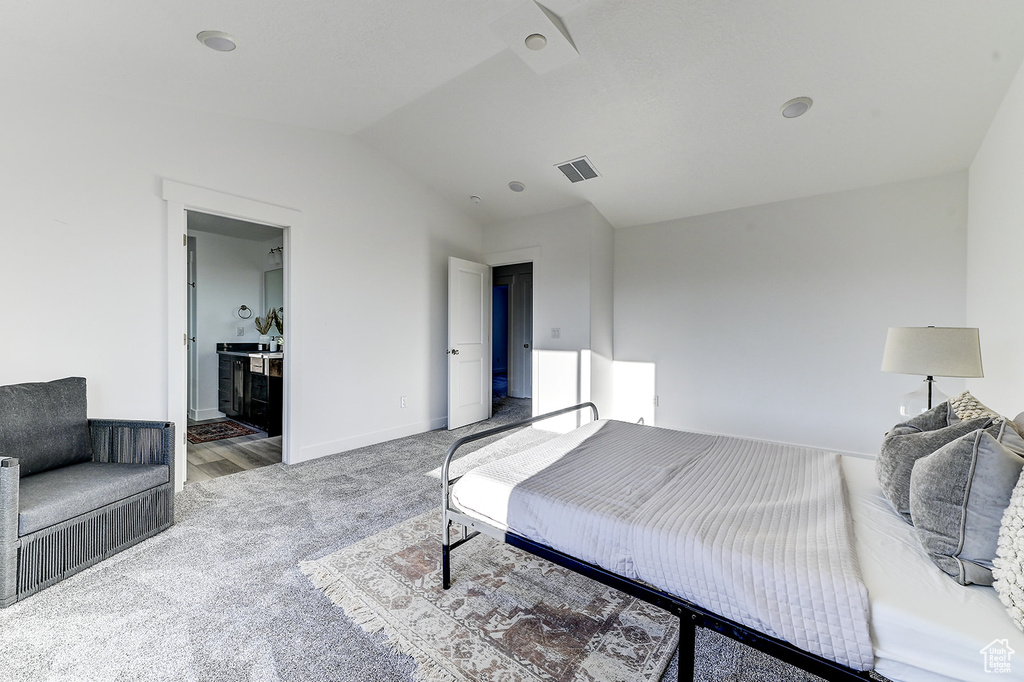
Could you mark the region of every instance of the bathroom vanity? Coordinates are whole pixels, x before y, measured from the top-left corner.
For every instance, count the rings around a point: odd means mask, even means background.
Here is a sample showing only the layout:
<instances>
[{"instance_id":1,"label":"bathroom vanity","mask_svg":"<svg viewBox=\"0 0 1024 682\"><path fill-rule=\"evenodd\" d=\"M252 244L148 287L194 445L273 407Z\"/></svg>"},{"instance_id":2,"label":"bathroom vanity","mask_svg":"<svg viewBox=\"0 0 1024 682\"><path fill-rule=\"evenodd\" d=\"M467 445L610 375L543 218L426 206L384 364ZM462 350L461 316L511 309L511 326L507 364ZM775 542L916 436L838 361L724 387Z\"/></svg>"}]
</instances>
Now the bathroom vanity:
<instances>
[{"instance_id":1,"label":"bathroom vanity","mask_svg":"<svg viewBox=\"0 0 1024 682\"><path fill-rule=\"evenodd\" d=\"M269 437L280 436L282 431L283 359L283 352L260 351L256 343L217 343L219 363L219 410L229 417L266 432Z\"/></svg>"}]
</instances>

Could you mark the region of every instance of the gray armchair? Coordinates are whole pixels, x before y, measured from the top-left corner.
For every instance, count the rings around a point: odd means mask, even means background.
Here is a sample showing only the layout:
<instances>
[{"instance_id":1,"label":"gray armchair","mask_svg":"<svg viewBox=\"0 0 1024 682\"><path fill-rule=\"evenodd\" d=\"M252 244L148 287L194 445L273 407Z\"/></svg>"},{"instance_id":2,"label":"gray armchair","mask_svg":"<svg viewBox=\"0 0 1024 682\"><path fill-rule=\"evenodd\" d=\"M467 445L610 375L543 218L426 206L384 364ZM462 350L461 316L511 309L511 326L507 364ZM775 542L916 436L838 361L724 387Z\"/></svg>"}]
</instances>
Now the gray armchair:
<instances>
[{"instance_id":1,"label":"gray armchair","mask_svg":"<svg viewBox=\"0 0 1024 682\"><path fill-rule=\"evenodd\" d=\"M173 523L174 425L166 422L99 420L86 417L86 383L84 378L68 378L50 382L0 386L0 609L24 598L168 528Z\"/></svg>"}]
</instances>

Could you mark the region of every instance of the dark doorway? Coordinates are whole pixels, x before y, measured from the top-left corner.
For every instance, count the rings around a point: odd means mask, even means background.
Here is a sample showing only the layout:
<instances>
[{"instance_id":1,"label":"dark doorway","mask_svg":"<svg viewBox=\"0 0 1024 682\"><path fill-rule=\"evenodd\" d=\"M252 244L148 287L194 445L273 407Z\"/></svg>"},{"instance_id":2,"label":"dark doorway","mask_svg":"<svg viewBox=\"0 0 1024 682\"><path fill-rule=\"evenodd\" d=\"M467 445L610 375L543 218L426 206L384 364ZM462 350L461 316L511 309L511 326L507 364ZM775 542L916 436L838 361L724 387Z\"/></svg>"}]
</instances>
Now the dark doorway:
<instances>
[{"instance_id":1,"label":"dark doorway","mask_svg":"<svg viewBox=\"0 0 1024 682\"><path fill-rule=\"evenodd\" d=\"M492 369L494 401L505 397L518 398L532 398L532 262L493 267L492 349L493 365Z\"/></svg>"}]
</instances>

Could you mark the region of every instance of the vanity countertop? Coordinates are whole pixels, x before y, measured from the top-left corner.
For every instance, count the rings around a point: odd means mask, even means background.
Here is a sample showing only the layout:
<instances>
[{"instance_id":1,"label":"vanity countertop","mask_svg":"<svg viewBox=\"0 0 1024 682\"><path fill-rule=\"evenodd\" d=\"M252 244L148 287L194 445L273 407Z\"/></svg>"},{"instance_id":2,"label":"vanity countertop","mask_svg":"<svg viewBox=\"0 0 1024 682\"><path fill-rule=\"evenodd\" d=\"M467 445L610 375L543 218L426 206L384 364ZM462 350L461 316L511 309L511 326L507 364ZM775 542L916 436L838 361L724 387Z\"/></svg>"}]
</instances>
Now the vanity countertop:
<instances>
[{"instance_id":1,"label":"vanity countertop","mask_svg":"<svg viewBox=\"0 0 1024 682\"><path fill-rule=\"evenodd\" d=\"M272 351L217 351L221 354L232 355L252 358L257 357L269 359L283 359L284 356L283 351L270 352Z\"/></svg>"},{"instance_id":2,"label":"vanity countertop","mask_svg":"<svg viewBox=\"0 0 1024 682\"><path fill-rule=\"evenodd\" d=\"M258 343L218 343L216 346L218 353L247 357L260 357L268 359L283 359L283 351L278 351L260 350Z\"/></svg>"}]
</instances>

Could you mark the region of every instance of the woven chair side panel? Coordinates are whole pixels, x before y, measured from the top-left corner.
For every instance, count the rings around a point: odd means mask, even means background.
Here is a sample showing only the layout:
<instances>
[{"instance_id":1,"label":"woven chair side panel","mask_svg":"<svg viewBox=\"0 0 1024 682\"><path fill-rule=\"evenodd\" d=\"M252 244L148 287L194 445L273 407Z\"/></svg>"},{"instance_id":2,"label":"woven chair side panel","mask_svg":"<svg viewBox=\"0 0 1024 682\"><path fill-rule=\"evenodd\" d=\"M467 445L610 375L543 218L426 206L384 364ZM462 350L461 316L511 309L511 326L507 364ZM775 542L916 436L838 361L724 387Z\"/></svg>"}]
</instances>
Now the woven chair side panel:
<instances>
[{"instance_id":1,"label":"woven chair side panel","mask_svg":"<svg viewBox=\"0 0 1024 682\"><path fill-rule=\"evenodd\" d=\"M162 422L146 422L126 420L90 420L90 427L93 450L93 461L133 464L158 464L173 465L174 443L174 425Z\"/></svg>"},{"instance_id":2,"label":"woven chair side panel","mask_svg":"<svg viewBox=\"0 0 1024 682\"><path fill-rule=\"evenodd\" d=\"M169 483L29 535L22 538L18 561L17 590L18 599L22 599L89 567L169 527L173 520L173 485Z\"/></svg>"},{"instance_id":3,"label":"woven chair side panel","mask_svg":"<svg viewBox=\"0 0 1024 682\"><path fill-rule=\"evenodd\" d=\"M19 494L20 466L11 464L17 460L7 458L0 467L0 608L10 605L16 598L16 578L17 572L18 536Z\"/></svg>"}]
</instances>

